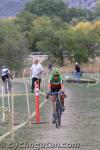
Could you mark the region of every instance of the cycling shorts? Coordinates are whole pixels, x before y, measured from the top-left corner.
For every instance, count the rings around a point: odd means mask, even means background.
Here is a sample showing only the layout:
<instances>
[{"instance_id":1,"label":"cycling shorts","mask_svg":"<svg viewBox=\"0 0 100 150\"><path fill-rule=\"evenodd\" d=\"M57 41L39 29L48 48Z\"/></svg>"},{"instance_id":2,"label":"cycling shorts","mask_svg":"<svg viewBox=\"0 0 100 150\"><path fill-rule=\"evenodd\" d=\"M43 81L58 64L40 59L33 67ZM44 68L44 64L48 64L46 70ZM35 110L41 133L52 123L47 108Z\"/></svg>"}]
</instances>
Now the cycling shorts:
<instances>
[{"instance_id":1,"label":"cycling shorts","mask_svg":"<svg viewBox=\"0 0 100 150\"><path fill-rule=\"evenodd\" d=\"M1 77L3 82L5 82L6 78L9 79L9 77L7 73L6 75L5 75Z\"/></svg>"}]
</instances>

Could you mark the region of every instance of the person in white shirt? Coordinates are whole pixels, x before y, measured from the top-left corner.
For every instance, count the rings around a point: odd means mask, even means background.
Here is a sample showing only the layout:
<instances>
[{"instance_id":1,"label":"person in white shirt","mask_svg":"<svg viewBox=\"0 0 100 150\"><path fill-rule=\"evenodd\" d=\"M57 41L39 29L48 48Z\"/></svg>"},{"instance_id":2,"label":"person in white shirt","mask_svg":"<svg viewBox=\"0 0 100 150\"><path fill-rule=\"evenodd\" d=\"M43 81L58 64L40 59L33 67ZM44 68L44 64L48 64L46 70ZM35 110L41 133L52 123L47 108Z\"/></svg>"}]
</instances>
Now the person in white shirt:
<instances>
[{"instance_id":1,"label":"person in white shirt","mask_svg":"<svg viewBox=\"0 0 100 150\"><path fill-rule=\"evenodd\" d=\"M32 83L31 90L32 88L32 93L34 93L34 85L35 81L37 81L38 79L39 84L39 88L40 90L41 76L43 71L43 67L38 61L38 59L35 59L33 62L32 66L27 70L30 70L31 71L32 77Z\"/></svg>"}]
</instances>

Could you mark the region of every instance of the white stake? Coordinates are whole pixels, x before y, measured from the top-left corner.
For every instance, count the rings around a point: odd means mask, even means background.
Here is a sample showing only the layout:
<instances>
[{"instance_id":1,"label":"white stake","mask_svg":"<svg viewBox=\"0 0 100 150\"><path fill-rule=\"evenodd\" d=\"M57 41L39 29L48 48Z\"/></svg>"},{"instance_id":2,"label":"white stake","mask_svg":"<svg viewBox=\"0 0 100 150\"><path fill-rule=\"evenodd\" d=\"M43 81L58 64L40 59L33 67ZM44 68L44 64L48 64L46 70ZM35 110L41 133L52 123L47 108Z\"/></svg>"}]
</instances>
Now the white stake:
<instances>
[{"instance_id":1,"label":"white stake","mask_svg":"<svg viewBox=\"0 0 100 150\"><path fill-rule=\"evenodd\" d=\"M14 83L15 77L15 71L13 71L13 81L12 82L13 84L12 89L14 87Z\"/></svg>"},{"instance_id":2,"label":"white stake","mask_svg":"<svg viewBox=\"0 0 100 150\"><path fill-rule=\"evenodd\" d=\"M8 109L10 113L10 96L8 91Z\"/></svg>"},{"instance_id":3,"label":"white stake","mask_svg":"<svg viewBox=\"0 0 100 150\"><path fill-rule=\"evenodd\" d=\"M12 93L11 100L11 121L12 131L14 130L14 95ZM14 139L14 132L12 132L12 134L11 138L13 142Z\"/></svg>"},{"instance_id":4,"label":"white stake","mask_svg":"<svg viewBox=\"0 0 100 150\"><path fill-rule=\"evenodd\" d=\"M8 100L8 109L10 113L10 97L9 92L8 81L7 84L7 90L8 94L7 92Z\"/></svg>"},{"instance_id":5,"label":"white stake","mask_svg":"<svg viewBox=\"0 0 100 150\"><path fill-rule=\"evenodd\" d=\"M27 108L28 114L28 118L30 118L30 111L29 98L28 91L27 84L25 84L26 93L27 101ZM29 120L29 125L31 128L31 122Z\"/></svg>"},{"instance_id":6,"label":"white stake","mask_svg":"<svg viewBox=\"0 0 100 150\"><path fill-rule=\"evenodd\" d=\"M4 106L4 94L3 85L2 87L2 113L3 117L2 121L4 122L5 121L5 117Z\"/></svg>"}]
</instances>

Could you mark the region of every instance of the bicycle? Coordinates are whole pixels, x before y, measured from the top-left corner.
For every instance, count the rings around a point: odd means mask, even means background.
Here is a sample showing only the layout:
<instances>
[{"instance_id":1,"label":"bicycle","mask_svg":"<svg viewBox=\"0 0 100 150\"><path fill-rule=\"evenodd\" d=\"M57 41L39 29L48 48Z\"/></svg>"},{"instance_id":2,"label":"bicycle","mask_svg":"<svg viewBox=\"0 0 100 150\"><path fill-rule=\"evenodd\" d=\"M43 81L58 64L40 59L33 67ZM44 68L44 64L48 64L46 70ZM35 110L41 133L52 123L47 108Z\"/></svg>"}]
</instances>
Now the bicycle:
<instances>
[{"instance_id":1,"label":"bicycle","mask_svg":"<svg viewBox=\"0 0 100 150\"><path fill-rule=\"evenodd\" d=\"M61 92L52 92L48 94L56 96L55 107L56 107L56 111L54 115L55 125L56 123L56 128L59 128L61 125L61 119L62 111L62 107L60 106L62 106L61 102L60 97L59 95L63 93Z\"/></svg>"}]
</instances>

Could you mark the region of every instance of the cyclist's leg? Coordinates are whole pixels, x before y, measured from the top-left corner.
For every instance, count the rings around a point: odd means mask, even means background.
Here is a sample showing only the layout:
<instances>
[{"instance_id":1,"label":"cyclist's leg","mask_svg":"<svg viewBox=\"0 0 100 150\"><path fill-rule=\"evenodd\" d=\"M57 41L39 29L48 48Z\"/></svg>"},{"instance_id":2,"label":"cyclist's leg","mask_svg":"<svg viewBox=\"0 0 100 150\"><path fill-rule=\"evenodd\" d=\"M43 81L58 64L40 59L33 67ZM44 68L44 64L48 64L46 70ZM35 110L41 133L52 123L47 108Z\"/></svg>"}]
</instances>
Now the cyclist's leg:
<instances>
[{"instance_id":1,"label":"cyclist's leg","mask_svg":"<svg viewBox=\"0 0 100 150\"><path fill-rule=\"evenodd\" d=\"M61 107L62 111L66 110L65 109L64 102L64 93L60 94Z\"/></svg>"},{"instance_id":2,"label":"cyclist's leg","mask_svg":"<svg viewBox=\"0 0 100 150\"><path fill-rule=\"evenodd\" d=\"M2 80L4 85L5 91L7 94L7 87L6 76L2 76Z\"/></svg>"},{"instance_id":3,"label":"cyclist's leg","mask_svg":"<svg viewBox=\"0 0 100 150\"><path fill-rule=\"evenodd\" d=\"M11 86L10 78L9 74L6 74L6 84L7 90L11 92L12 84Z\"/></svg>"},{"instance_id":4,"label":"cyclist's leg","mask_svg":"<svg viewBox=\"0 0 100 150\"><path fill-rule=\"evenodd\" d=\"M52 115L53 119L52 117L52 123L55 123L56 114L55 116L56 112L55 100L55 96L50 96L50 98L52 103L52 107L53 111L52 109L53 113Z\"/></svg>"},{"instance_id":5,"label":"cyclist's leg","mask_svg":"<svg viewBox=\"0 0 100 150\"><path fill-rule=\"evenodd\" d=\"M8 90L11 92L12 85L11 84L10 79L8 79Z\"/></svg>"},{"instance_id":6,"label":"cyclist's leg","mask_svg":"<svg viewBox=\"0 0 100 150\"><path fill-rule=\"evenodd\" d=\"M52 110L54 114L56 111L55 100L55 96L50 96L50 97L52 104L52 109L54 110Z\"/></svg>"}]
</instances>

